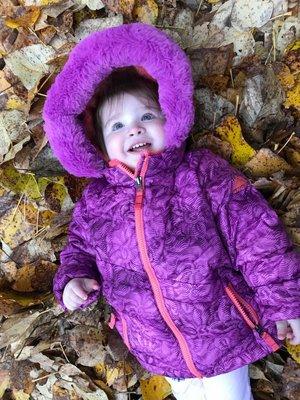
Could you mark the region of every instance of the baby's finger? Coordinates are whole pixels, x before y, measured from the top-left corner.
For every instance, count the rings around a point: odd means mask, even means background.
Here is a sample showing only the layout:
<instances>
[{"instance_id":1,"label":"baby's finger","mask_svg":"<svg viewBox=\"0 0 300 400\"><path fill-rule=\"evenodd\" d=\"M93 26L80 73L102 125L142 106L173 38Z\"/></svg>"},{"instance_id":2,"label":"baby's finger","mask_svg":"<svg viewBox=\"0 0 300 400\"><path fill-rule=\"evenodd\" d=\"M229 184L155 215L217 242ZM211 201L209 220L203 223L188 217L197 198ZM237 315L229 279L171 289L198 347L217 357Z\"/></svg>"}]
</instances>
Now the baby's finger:
<instances>
[{"instance_id":1,"label":"baby's finger","mask_svg":"<svg viewBox=\"0 0 300 400\"><path fill-rule=\"evenodd\" d=\"M81 297L77 295L74 291L73 289L71 297L71 301L76 305L80 305L84 303L85 300Z\"/></svg>"},{"instance_id":2,"label":"baby's finger","mask_svg":"<svg viewBox=\"0 0 300 400\"><path fill-rule=\"evenodd\" d=\"M94 290L98 290L99 289L99 285L97 281L94 279L85 278L83 281L83 285L86 292L89 293Z\"/></svg>"},{"instance_id":3,"label":"baby's finger","mask_svg":"<svg viewBox=\"0 0 300 400\"><path fill-rule=\"evenodd\" d=\"M278 338L282 340L285 339L287 332L287 328L288 326L287 321L278 321L276 322L277 330L277 334Z\"/></svg>"},{"instance_id":4,"label":"baby's finger","mask_svg":"<svg viewBox=\"0 0 300 400\"><path fill-rule=\"evenodd\" d=\"M80 285L75 285L72 289L76 296L80 298L82 300L80 301L85 300L88 298L86 297L88 297L86 292L84 288Z\"/></svg>"},{"instance_id":5,"label":"baby's finger","mask_svg":"<svg viewBox=\"0 0 300 400\"><path fill-rule=\"evenodd\" d=\"M288 326L286 336L287 339L291 339L295 336L294 335L293 331L290 326Z\"/></svg>"},{"instance_id":6,"label":"baby's finger","mask_svg":"<svg viewBox=\"0 0 300 400\"><path fill-rule=\"evenodd\" d=\"M287 321L290 325L289 329L290 328L292 332L292 336L290 340L288 341L293 345L299 345L300 343L300 319L292 319Z\"/></svg>"}]
</instances>

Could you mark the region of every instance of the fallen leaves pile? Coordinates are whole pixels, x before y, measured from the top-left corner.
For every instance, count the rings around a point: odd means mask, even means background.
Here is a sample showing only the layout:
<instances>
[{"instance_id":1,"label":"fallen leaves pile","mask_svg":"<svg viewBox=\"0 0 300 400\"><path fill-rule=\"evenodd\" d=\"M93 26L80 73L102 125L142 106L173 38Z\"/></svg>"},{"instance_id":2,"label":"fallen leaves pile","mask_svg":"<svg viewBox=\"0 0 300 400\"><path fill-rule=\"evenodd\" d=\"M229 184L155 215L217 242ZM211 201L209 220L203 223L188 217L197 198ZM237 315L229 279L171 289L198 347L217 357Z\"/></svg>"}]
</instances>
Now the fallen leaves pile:
<instances>
[{"instance_id":1,"label":"fallen leaves pile","mask_svg":"<svg viewBox=\"0 0 300 400\"><path fill-rule=\"evenodd\" d=\"M196 121L188 142L189 148L206 147L221 155L246 174L280 216L296 246L300 247L300 124L300 37L299 2L291 0L189 0L177 1L131 0L124 1L100 0L2 0L0 24L0 234L1 238L0 271L0 397L7 400L48 399L96 400L129 399L159 400L170 396L170 387L164 379L146 372L129 352L116 331L107 327L110 311L104 299L84 310L66 313L55 303L52 292L52 279L58 266L59 254L66 243L68 226L74 205L89 180L75 178L67 174L54 157L43 132L41 113L47 91L74 46L91 32L135 21L153 24L167 33L185 50L192 63L195 92ZM251 383L256 400L278 399L295 400L300 398L300 347L286 343L286 347L251 366Z\"/></svg>"}]
</instances>

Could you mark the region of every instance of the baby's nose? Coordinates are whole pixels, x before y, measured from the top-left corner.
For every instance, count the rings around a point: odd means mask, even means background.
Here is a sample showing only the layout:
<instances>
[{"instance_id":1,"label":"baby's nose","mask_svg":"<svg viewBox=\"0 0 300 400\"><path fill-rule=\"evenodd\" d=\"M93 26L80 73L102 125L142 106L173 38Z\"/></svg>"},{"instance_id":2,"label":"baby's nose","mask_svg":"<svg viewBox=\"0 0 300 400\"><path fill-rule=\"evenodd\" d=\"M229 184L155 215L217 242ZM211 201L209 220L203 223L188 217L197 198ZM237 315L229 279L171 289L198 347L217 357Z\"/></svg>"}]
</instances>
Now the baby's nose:
<instances>
[{"instance_id":1,"label":"baby's nose","mask_svg":"<svg viewBox=\"0 0 300 400\"><path fill-rule=\"evenodd\" d=\"M130 133L131 136L136 134L140 134L144 132L145 132L145 128L137 124L136 124L131 128Z\"/></svg>"}]
</instances>

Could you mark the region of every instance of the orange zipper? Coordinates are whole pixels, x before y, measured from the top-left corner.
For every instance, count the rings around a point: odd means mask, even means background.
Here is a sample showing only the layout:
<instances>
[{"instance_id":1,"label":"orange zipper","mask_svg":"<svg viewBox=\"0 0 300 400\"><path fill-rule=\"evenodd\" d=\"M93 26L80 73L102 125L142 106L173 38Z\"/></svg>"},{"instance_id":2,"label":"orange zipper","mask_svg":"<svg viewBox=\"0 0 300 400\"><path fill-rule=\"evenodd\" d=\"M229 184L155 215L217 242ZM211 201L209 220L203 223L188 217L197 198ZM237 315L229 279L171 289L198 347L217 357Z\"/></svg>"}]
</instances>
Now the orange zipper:
<instances>
[{"instance_id":1,"label":"orange zipper","mask_svg":"<svg viewBox=\"0 0 300 400\"><path fill-rule=\"evenodd\" d=\"M240 313L245 321L251 329L256 330L260 336L272 349L274 351L278 350L280 347L271 336L271 335L267 333L259 323L259 319L257 314L251 305L244 300L241 296L236 293L231 283L225 286L225 291ZM249 316L247 315L247 311L251 315Z\"/></svg>"},{"instance_id":2,"label":"orange zipper","mask_svg":"<svg viewBox=\"0 0 300 400\"><path fill-rule=\"evenodd\" d=\"M122 329L124 341L129 350L131 350L128 334L127 323L123 315L121 313L120 316L122 325Z\"/></svg>"},{"instance_id":3,"label":"orange zipper","mask_svg":"<svg viewBox=\"0 0 300 400\"><path fill-rule=\"evenodd\" d=\"M121 321L122 325L122 329L123 337L125 343L129 350L130 350L130 345L128 335L127 323L123 315L119 312L117 313L119 314ZM109 323L108 321L108 326L112 329L114 328L118 317L113 313L111 313Z\"/></svg>"},{"instance_id":4,"label":"orange zipper","mask_svg":"<svg viewBox=\"0 0 300 400\"><path fill-rule=\"evenodd\" d=\"M108 321L108 326L112 329L114 328L116 321L116 317L114 313L111 313L109 323Z\"/></svg>"},{"instance_id":5,"label":"orange zipper","mask_svg":"<svg viewBox=\"0 0 300 400\"><path fill-rule=\"evenodd\" d=\"M136 176L135 183L136 187L135 212L136 231L138 244L144 268L148 276L158 308L164 320L171 330L178 341L179 345L188 368L193 375L202 379L203 375L200 371L199 372L193 362L191 354L185 339L171 318L164 303L163 296L158 280L152 267L148 256L145 236L142 209L144 193L144 187L143 182L148 165L149 159L146 154L146 159L142 166L141 172L139 176Z\"/></svg>"},{"instance_id":6,"label":"orange zipper","mask_svg":"<svg viewBox=\"0 0 300 400\"><path fill-rule=\"evenodd\" d=\"M171 330L178 341L179 345L188 368L193 375L202 379L203 375L195 366L191 354L186 341L182 334L172 320L167 310L163 300L163 295L160 288L159 283L150 262L147 252L146 243L143 226L142 206L144 194L144 187L143 182L148 165L149 159L149 153L146 149L144 152L145 158L145 163L144 161L139 175L137 170L133 173L126 164L124 164L118 160L111 160L108 165L118 167L135 180L136 193L135 204L135 217L137 240L144 268L148 276L158 308L164 320Z\"/></svg>"}]
</instances>

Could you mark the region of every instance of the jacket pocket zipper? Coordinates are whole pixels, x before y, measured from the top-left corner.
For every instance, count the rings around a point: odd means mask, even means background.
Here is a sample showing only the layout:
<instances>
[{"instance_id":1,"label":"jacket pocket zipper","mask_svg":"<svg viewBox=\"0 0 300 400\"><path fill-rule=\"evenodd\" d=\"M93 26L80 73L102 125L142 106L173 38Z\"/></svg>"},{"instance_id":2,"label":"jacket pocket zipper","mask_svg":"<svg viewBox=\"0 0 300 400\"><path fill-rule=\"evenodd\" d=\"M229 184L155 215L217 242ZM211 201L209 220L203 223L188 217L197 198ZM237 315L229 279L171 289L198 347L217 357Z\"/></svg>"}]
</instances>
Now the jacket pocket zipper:
<instances>
[{"instance_id":1,"label":"jacket pocket zipper","mask_svg":"<svg viewBox=\"0 0 300 400\"><path fill-rule=\"evenodd\" d=\"M228 296L240 313L243 318L250 328L258 332L259 335L268 345L274 351L278 350L280 347L271 336L271 335L267 333L259 323L259 318L256 312L253 307L238 294L233 287L231 283L225 286L225 290Z\"/></svg>"},{"instance_id":2,"label":"jacket pocket zipper","mask_svg":"<svg viewBox=\"0 0 300 400\"><path fill-rule=\"evenodd\" d=\"M122 331L124 343L125 343L129 350L131 350L131 347L129 342L128 331L127 323L123 315L119 312L118 313L120 316L120 318L122 325ZM113 329L116 323L117 319L119 319L114 313L111 313L110 319L108 323L108 326L112 329Z\"/></svg>"}]
</instances>

